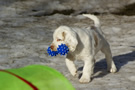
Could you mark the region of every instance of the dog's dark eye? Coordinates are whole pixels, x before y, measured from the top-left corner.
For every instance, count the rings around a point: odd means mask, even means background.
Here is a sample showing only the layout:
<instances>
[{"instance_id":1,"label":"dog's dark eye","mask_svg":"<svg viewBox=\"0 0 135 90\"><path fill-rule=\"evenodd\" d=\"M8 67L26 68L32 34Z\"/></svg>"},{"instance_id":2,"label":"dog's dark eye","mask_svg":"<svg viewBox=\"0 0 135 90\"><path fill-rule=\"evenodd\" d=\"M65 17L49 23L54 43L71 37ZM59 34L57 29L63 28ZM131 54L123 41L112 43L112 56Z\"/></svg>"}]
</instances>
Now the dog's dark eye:
<instances>
[{"instance_id":1,"label":"dog's dark eye","mask_svg":"<svg viewBox=\"0 0 135 90\"><path fill-rule=\"evenodd\" d=\"M61 39L57 39L57 41L61 41Z\"/></svg>"}]
</instances>

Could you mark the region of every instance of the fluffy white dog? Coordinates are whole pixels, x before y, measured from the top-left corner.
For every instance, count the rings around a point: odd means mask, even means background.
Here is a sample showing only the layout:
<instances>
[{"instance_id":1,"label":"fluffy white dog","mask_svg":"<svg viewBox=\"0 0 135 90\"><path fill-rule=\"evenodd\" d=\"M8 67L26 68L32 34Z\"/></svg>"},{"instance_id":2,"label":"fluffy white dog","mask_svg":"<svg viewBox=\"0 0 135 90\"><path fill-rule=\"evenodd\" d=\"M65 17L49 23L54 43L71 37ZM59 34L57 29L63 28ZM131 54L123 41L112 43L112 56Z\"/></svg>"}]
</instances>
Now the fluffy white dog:
<instances>
[{"instance_id":1,"label":"fluffy white dog","mask_svg":"<svg viewBox=\"0 0 135 90\"><path fill-rule=\"evenodd\" d=\"M117 69L112 58L112 56L109 44L108 43L104 37L103 38L102 32L100 28L100 23L99 19L95 16L90 14L83 14L83 16L87 17L94 21L94 26L93 26L89 29L84 29L76 28L65 26L61 26L56 29L53 35L53 41L51 45L51 49L56 52L58 45L65 44L69 47L69 52L67 56L66 57L66 64L71 74L74 76L77 74L77 70L74 63L74 60L80 60L84 61L84 64L83 73L79 81L82 83L87 83L91 81L91 76L93 73L95 59L94 58L98 51L101 50L105 55L107 63L108 68L106 69L109 71L113 73L117 71Z\"/></svg>"}]
</instances>

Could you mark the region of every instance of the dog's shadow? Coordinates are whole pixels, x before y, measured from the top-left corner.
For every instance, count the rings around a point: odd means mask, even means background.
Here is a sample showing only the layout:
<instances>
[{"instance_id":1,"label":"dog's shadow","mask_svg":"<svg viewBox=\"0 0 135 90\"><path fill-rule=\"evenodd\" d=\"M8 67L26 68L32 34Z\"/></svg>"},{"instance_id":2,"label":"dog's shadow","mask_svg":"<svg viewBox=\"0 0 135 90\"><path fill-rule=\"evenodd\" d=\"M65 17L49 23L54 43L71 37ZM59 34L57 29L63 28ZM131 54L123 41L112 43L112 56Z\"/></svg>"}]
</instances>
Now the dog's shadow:
<instances>
[{"instance_id":1,"label":"dog's shadow","mask_svg":"<svg viewBox=\"0 0 135 90\"><path fill-rule=\"evenodd\" d=\"M117 73L121 68L123 66L127 64L128 62L135 61L135 51L132 51L132 52L120 55L116 56L113 57L113 59L115 63L118 70L117 69ZM93 79L96 78L102 77L108 74L109 72L107 70L107 66L106 61L107 60L104 59L100 60L101 61L95 63L95 65L93 77L92 76ZM83 69L83 67L81 67L77 69L79 70L77 71L82 71ZM78 78L79 78L83 75L81 74L83 73L79 74ZM97 73L100 72L98 75L94 75L95 74Z\"/></svg>"}]
</instances>

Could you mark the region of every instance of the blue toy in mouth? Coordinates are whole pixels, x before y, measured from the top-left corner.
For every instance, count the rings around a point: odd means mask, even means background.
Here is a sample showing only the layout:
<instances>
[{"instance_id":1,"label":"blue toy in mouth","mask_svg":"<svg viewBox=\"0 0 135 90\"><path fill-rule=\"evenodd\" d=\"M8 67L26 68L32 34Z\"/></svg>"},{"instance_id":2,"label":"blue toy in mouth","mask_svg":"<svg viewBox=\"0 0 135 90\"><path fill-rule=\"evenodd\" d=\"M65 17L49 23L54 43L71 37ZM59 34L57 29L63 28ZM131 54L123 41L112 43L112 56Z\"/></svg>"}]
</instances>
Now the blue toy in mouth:
<instances>
[{"instance_id":1,"label":"blue toy in mouth","mask_svg":"<svg viewBox=\"0 0 135 90\"><path fill-rule=\"evenodd\" d=\"M50 47L48 47L47 51L50 56L55 56L59 54L61 55L65 55L68 54L69 50L69 48L64 44L62 44L58 46L57 51L52 51Z\"/></svg>"},{"instance_id":2,"label":"blue toy in mouth","mask_svg":"<svg viewBox=\"0 0 135 90\"><path fill-rule=\"evenodd\" d=\"M58 55L58 52L56 51L51 51L51 49L52 48L48 47L47 51L50 56L54 56Z\"/></svg>"},{"instance_id":3,"label":"blue toy in mouth","mask_svg":"<svg viewBox=\"0 0 135 90\"><path fill-rule=\"evenodd\" d=\"M69 50L69 48L64 44L62 44L58 46L57 50L60 55L63 55L68 54Z\"/></svg>"}]
</instances>

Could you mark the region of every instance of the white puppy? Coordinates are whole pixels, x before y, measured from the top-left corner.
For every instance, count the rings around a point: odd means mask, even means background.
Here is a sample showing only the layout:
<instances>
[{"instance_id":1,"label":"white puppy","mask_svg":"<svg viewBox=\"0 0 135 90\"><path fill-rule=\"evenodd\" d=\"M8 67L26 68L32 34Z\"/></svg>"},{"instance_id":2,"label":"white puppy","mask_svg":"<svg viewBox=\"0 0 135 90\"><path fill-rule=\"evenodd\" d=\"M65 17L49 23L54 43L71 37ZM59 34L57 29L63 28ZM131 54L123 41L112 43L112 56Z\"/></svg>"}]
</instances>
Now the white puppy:
<instances>
[{"instance_id":1,"label":"white puppy","mask_svg":"<svg viewBox=\"0 0 135 90\"><path fill-rule=\"evenodd\" d=\"M109 71L113 73L117 71L116 67L112 59L112 56L109 44L108 43L105 39L102 34L102 32L100 28L100 23L99 19L95 16L90 14L83 14L83 16L87 17L93 20L94 22L94 26L91 27L91 29L84 29L76 28L65 26L61 26L56 29L53 35L53 41L51 45L51 49L56 52L58 45L61 45L61 43L66 44L69 48L69 52L67 56L66 57L66 64L71 74L74 76L77 74L77 70L74 63L74 60L80 60L84 61L84 64L83 73L79 81L82 83L87 83L91 81L91 76L93 73L95 59L94 58L98 51L101 50L105 55L107 63L108 69L107 67L108 71Z\"/></svg>"}]
</instances>

